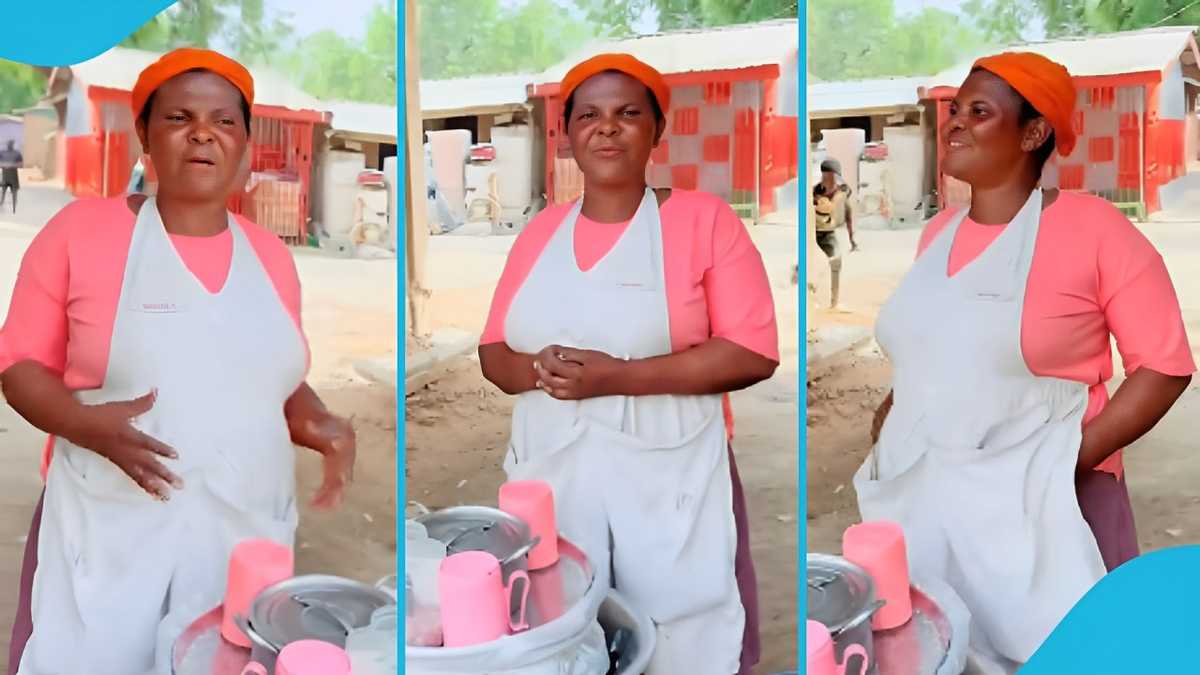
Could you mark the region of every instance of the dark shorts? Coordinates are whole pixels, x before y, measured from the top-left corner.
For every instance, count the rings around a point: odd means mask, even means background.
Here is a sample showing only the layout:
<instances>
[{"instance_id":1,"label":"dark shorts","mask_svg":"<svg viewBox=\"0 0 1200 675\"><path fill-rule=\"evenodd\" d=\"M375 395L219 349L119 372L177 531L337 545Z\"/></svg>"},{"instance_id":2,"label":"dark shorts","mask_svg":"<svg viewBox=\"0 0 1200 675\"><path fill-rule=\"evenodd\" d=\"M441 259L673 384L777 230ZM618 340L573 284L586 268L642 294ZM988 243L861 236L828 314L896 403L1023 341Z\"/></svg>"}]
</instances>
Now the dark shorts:
<instances>
[{"instance_id":1,"label":"dark shorts","mask_svg":"<svg viewBox=\"0 0 1200 675\"><path fill-rule=\"evenodd\" d=\"M0 172L0 187L5 187L15 189L13 190L19 189L19 175L17 169L2 169Z\"/></svg>"},{"instance_id":2,"label":"dark shorts","mask_svg":"<svg viewBox=\"0 0 1200 675\"><path fill-rule=\"evenodd\" d=\"M830 258L835 258L839 256L839 249L837 235L837 231L818 231L816 234L816 240L817 244L826 255Z\"/></svg>"}]
</instances>

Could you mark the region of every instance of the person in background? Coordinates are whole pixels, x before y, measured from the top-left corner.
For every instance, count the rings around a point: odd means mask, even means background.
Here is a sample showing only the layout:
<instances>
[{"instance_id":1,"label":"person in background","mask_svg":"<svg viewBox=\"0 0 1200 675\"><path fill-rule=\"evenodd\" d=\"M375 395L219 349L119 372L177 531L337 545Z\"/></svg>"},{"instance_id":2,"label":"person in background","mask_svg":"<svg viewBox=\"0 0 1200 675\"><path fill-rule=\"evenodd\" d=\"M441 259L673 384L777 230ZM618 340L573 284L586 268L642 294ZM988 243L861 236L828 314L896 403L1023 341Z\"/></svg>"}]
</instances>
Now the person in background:
<instances>
[{"instance_id":1,"label":"person in background","mask_svg":"<svg viewBox=\"0 0 1200 675\"><path fill-rule=\"evenodd\" d=\"M1064 158L1076 151L1076 86L1066 68L1035 53L1006 53L978 60L954 97L939 138L945 151L942 171L972 187L969 208L943 211L926 225L913 267L879 313L875 333L893 368L892 389L879 409L872 429L877 443L853 480L864 520L893 520L904 528L912 574L945 581L962 597L972 615L971 645L976 658L1011 673L1025 663L1063 617L1104 574L1139 554L1121 451L1145 436L1174 405L1190 383L1195 365L1176 292L1161 254L1113 204L1095 195L1041 188L1043 169L1056 150ZM1114 337L1127 375L1110 400Z\"/></svg>"},{"instance_id":2,"label":"person in background","mask_svg":"<svg viewBox=\"0 0 1200 675\"><path fill-rule=\"evenodd\" d=\"M840 272L842 268L842 253L838 238L838 230L845 225L849 239L851 252L857 251L858 247L854 233L852 206L850 201L851 189L842 178L840 163L834 159L825 159L821 164L822 179L813 188L813 207L815 211L815 224L817 244L829 259L831 274L831 288L830 309L837 309L839 302L840 280Z\"/></svg>"},{"instance_id":3,"label":"person in background","mask_svg":"<svg viewBox=\"0 0 1200 675\"><path fill-rule=\"evenodd\" d=\"M0 150L0 206L3 206L6 197L11 193L12 211L15 215L17 207L18 194L20 187L19 170L24 164L23 156L15 147L15 142L9 139L4 150Z\"/></svg>"},{"instance_id":4,"label":"person in background","mask_svg":"<svg viewBox=\"0 0 1200 675\"><path fill-rule=\"evenodd\" d=\"M749 673L759 658L757 592L749 545L746 505L732 450L732 417L727 394L772 377L780 358L771 287L760 254L733 208L714 195L681 189L653 189L646 184L646 166L665 129L671 91L660 73L628 54L604 54L575 65L563 78L564 128L584 180L583 198L543 210L525 227L513 245L494 296L478 352L484 377L516 399L505 471L509 480L539 479L552 485L560 530L586 552L614 586L655 623L658 637L647 675L727 675Z\"/></svg>"}]
</instances>

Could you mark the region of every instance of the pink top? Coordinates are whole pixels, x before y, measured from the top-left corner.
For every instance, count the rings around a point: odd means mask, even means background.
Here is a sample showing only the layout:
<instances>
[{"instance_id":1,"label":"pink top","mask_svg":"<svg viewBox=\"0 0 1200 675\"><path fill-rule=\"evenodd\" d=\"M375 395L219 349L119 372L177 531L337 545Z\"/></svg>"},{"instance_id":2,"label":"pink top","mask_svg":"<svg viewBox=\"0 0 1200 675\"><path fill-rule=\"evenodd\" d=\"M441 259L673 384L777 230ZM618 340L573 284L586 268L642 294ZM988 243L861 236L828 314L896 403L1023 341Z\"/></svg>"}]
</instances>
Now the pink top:
<instances>
[{"instance_id":1,"label":"pink top","mask_svg":"<svg viewBox=\"0 0 1200 675\"><path fill-rule=\"evenodd\" d=\"M1090 400L1084 421L1085 425L1100 413L1109 399L1106 384L1113 374L1110 334L1115 337L1127 376L1144 367L1166 375L1185 376L1196 371L1177 296L1162 257L1144 235L1107 200L1084 193L1062 191L1056 201L1043 211L1027 286L1021 333L1022 350L1029 368L1036 375L1071 380L1090 385ZM953 275L977 257L1003 231L1004 226L978 224L967 218L961 225L951 249L948 274ZM930 221L920 237L918 256L948 224L955 211L945 210ZM1121 476L1124 469L1119 451L1097 468Z\"/></svg>"},{"instance_id":2,"label":"pink top","mask_svg":"<svg viewBox=\"0 0 1200 675\"><path fill-rule=\"evenodd\" d=\"M0 331L0 373L21 360L33 360L62 375L65 385L73 391L98 388L103 384L128 251L136 218L123 197L108 199L75 200L55 215L30 243L19 269L6 321ZM301 327L300 282L289 250L273 233L238 216L238 221L297 327ZM213 237L173 236L169 237L187 266L211 293L222 288L232 261L232 233L227 230ZM43 472L48 465L51 440L43 460Z\"/></svg>"},{"instance_id":3,"label":"pink top","mask_svg":"<svg viewBox=\"0 0 1200 675\"><path fill-rule=\"evenodd\" d=\"M777 362L779 358L777 326L770 285L762 259L739 216L724 202L711 194L676 189L660 208L665 281L672 349L678 353L714 337L726 339ZM572 208L572 203L549 207L532 219L514 242L494 295L481 344L505 341L504 324L511 302L550 239ZM615 244L629 222L605 224L580 216L575 232L574 246L577 260L584 269L591 269ZM726 398L727 427L732 435L732 418Z\"/></svg>"}]
</instances>

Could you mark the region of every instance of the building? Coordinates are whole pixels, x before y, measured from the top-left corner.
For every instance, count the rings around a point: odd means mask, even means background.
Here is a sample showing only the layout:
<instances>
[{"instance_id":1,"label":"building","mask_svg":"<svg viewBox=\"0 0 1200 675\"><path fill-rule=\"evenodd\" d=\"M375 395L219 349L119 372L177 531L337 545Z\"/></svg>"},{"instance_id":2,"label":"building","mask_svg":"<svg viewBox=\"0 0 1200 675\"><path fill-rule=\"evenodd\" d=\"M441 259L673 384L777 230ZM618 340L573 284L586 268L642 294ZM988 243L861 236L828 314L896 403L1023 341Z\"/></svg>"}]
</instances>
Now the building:
<instances>
[{"instance_id":1,"label":"building","mask_svg":"<svg viewBox=\"0 0 1200 675\"><path fill-rule=\"evenodd\" d=\"M142 155L131 110L131 91L141 71L160 57L159 53L115 47L81 64L51 69L46 100L55 107L64 144L64 178L67 189L77 197L116 196L125 191L135 163ZM270 70L252 69L256 92L251 135L251 176L246 193L231 200L231 209L274 231L289 242L296 243L306 239L316 127L330 119L322 104L292 85L288 80ZM154 184L153 166L147 166L148 183Z\"/></svg>"},{"instance_id":2,"label":"building","mask_svg":"<svg viewBox=\"0 0 1200 675\"><path fill-rule=\"evenodd\" d=\"M1022 45L1021 50L1036 52L1065 65L1072 74L1079 94L1075 125L1080 140L1070 157L1054 156L1045 173L1042 184L1069 190L1085 190L1107 198L1128 213L1140 217L1161 210L1181 188L1189 164L1200 150L1200 130L1196 117L1196 101L1200 88L1200 57L1194 35L1196 27L1166 27ZM949 118L949 104L968 72L973 58L931 78L918 94L935 102L938 128ZM938 172L940 206L968 203L970 188ZM944 151L939 144L937 157L939 166Z\"/></svg>"},{"instance_id":3,"label":"building","mask_svg":"<svg viewBox=\"0 0 1200 675\"><path fill-rule=\"evenodd\" d=\"M929 81L927 77L896 78L834 82L811 82L807 87L806 103L811 137L815 140L820 139L820 132L826 129L856 128L864 130L866 142L879 142L883 140L883 129L888 126L920 125L926 108L918 95L918 90Z\"/></svg>"},{"instance_id":4,"label":"building","mask_svg":"<svg viewBox=\"0 0 1200 675\"><path fill-rule=\"evenodd\" d=\"M678 31L594 44L540 75L530 88L545 143L544 185L549 204L574 200L582 192L582 177L565 140L562 119L563 102L558 95L560 81L572 65L599 53L628 52L659 70L673 90L666 133L647 170L647 180L652 186L704 190L725 198L742 216L756 219L775 210L781 204L796 204L798 165L798 68L799 24L793 19L710 29Z\"/></svg>"}]
</instances>

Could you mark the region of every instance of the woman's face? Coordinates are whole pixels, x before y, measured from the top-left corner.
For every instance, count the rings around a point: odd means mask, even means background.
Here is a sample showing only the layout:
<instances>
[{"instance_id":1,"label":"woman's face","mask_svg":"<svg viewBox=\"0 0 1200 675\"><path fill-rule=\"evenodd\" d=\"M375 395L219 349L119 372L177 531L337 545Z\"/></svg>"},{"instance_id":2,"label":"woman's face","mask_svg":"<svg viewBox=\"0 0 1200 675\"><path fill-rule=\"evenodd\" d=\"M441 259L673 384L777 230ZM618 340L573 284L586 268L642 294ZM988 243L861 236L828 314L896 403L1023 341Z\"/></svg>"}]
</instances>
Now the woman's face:
<instances>
[{"instance_id":1,"label":"woman's face","mask_svg":"<svg viewBox=\"0 0 1200 675\"><path fill-rule=\"evenodd\" d=\"M942 166L946 174L977 187L993 186L1017 176L1024 176L1034 159L1031 153L1048 138L1050 130L1043 118L1026 123L1021 122L1022 99L1004 80L989 72L980 70L972 73L964 82L950 106L950 118L941 130L941 140L945 153Z\"/></svg>"},{"instance_id":2,"label":"woman's face","mask_svg":"<svg viewBox=\"0 0 1200 675\"><path fill-rule=\"evenodd\" d=\"M588 183L614 185L629 183L644 184L646 167L652 150L658 143L663 126L656 118L649 89L637 79L618 72L603 72L589 78L574 90L571 115L567 122L567 134L575 159Z\"/></svg>"},{"instance_id":3,"label":"woman's face","mask_svg":"<svg viewBox=\"0 0 1200 675\"><path fill-rule=\"evenodd\" d=\"M246 155L249 134L245 122L240 91L223 77L207 71L181 73L155 90L146 124L139 122L137 130L144 149L150 155L158 177L160 195L170 195L190 201L224 201L239 188L240 170Z\"/></svg>"}]
</instances>

